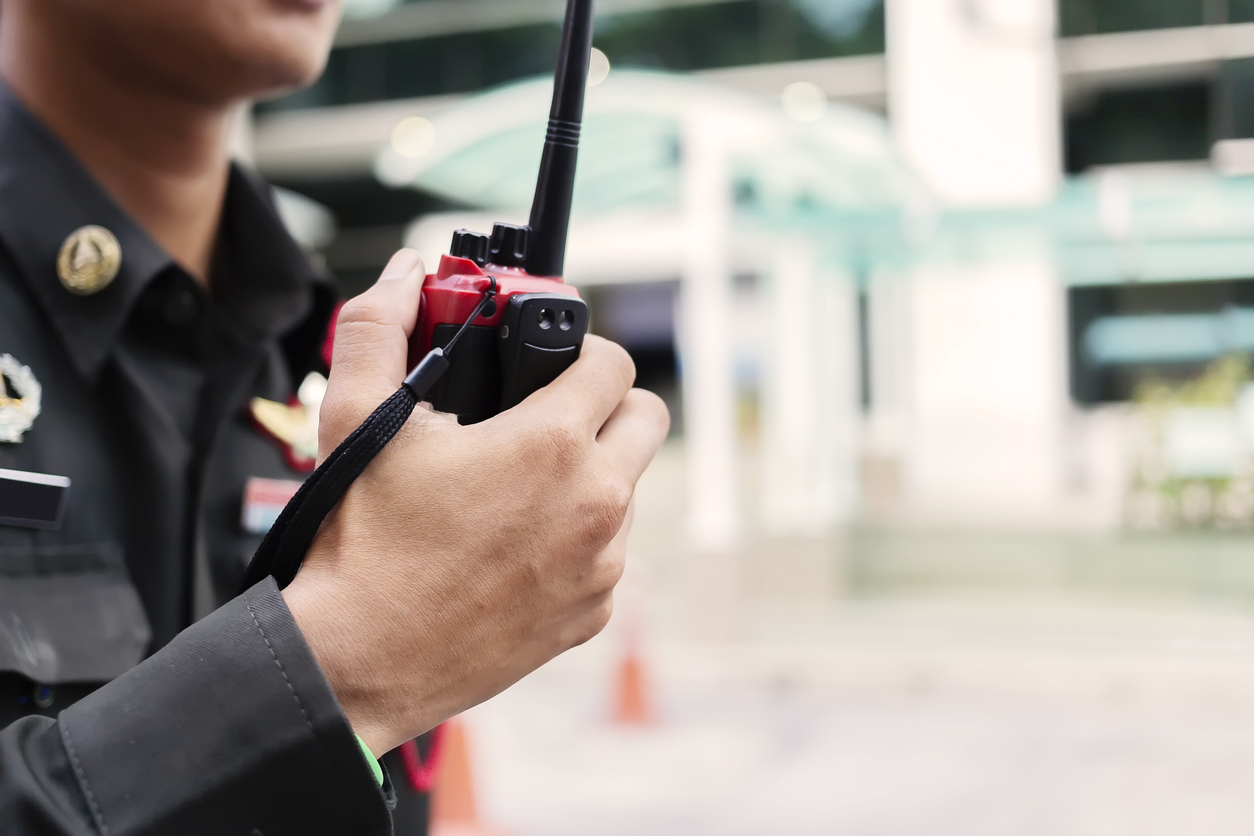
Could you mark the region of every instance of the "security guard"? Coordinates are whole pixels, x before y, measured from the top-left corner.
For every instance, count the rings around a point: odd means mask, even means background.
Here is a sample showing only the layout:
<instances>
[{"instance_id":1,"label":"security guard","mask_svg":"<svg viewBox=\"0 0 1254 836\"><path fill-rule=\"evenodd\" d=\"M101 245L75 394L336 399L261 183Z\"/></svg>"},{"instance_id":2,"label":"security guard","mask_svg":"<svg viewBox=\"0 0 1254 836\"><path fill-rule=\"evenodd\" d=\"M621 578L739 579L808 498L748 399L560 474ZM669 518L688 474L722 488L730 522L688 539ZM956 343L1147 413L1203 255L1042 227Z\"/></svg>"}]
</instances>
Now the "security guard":
<instances>
[{"instance_id":1,"label":"security guard","mask_svg":"<svg viewBox=\"0 0 1254 836\"><path fill-rule=\"evenodd\" d=\"M336 18L333 2L223 2L4 0L0 67L9 83L0 86L0 728L27 714L54 715L171 641L181 630L235 597L247 563L267 526L303 477L316 452L317 375L328 372L323 349L336 294L283 229L267 188L238 167L228 167L224 145L197 149L193 125L166 157L127 161L154 149L141 135L182 128L154 109L150 124L117 125L117 117L137 118L132 97L163 81L173 108L211 85L192 74L221 72L216 113L227 114L231 96L263 92L277 81L255 68L304 61L281 82L305 80L323 57ZM160 218L155 233L120 206L154 177L178 178L197 164L222 176L190 196L211 209L169 217L204 229L200 243ZM386 758L396 779L398 834L426 833L426 797L411 786L400 758ZM222 54L197 66L191 54L166 65L164 27L178 27L181 42ZM125 47L148 52L158 72L149 81L127 76ZM294 60L261 38L282 35L306 50ZM145 36L121 44L109 37L125 25ZM258 30L251 45L226 27ZM314 391L302 406L297 397L307 377ZM253 50L253 67L239 57L244 46ZM139 138L132 149L110 147ZM118 86L100 83L111 72Z\"/></svg>"},{"instance_id":2,"label":"security guard","mask_svg":"<svg viewBox=\"0 0 1254 836\"><path fill-rule=\"evenodd\" d=\"M663 441L669 420L658 398L632 388L634 368L622 349L590 335L572 368L522 404L474 427L419 408L323 524L294 582L280 592L271 578L236 596L246 562L315 450L324 457L402 384L425 268L417 252L400 251L370 290L341 309L319 430L311 431L334 296L283 230L265 187L229 163L227 132L238 101L307 83L321 70L339 14L335 0L0 0L0 725L0 834L7 836L305 836L418 832L423 810L375 759L501 690L605 627L625 559L629 505L637 480Z\"/></svg>"}]
</instances>

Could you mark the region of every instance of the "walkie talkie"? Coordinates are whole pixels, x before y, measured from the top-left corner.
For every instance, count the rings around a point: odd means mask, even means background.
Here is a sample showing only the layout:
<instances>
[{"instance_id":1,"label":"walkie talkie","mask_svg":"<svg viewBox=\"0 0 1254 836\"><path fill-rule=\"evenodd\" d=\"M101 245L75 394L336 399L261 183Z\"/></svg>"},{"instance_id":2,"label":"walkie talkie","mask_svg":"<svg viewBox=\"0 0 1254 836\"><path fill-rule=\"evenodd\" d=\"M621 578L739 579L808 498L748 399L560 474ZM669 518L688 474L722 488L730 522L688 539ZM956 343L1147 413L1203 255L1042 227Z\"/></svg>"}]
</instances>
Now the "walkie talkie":
<instances>
[{"instance_id":1,"label":"walkie talkie","mask_svg":"<svg viewBox=\"0 0 1254 836\"><path fill-rule=\"evenodd\" d=\"M419 400L427 400L438 410L456 415L463 425L481 421L513 406L552 381L577 359L589 324L588 306L562 278L592 37L593 0L568 0L551 113L529 225L496 224L490 236L462 230L455 233L450 253L442 257L437 273L425 277L422 305L409 352L416 363L398 391L385 401L322 462L280 514L245 572L244 590L270 574L282 588L292 581L323 521L369 464L405 424Z\"/></svg>"},{"instance_id":2,"label":"walkie talkie","mask_svg":"<svg viewBox=\"0 0 1254 836\"><path fill-rule=\"evenodd\" d=\"M421 311L411 346L411 361L421 358L434 348L444 348L461 331L455 356L450 353L448 369L426 396L438 411L455 414L463 425L478 422L513 406L552 381L577 359L590 322L587 304L562 279L593 30L593 0L568 0L546 139L528 226L495 223L491 236L462 229L454 234L449 254L442 257L437 272L425 279ZM496 300L472 317L484 297L494 290Z\"/></svg>"}]
</instances>

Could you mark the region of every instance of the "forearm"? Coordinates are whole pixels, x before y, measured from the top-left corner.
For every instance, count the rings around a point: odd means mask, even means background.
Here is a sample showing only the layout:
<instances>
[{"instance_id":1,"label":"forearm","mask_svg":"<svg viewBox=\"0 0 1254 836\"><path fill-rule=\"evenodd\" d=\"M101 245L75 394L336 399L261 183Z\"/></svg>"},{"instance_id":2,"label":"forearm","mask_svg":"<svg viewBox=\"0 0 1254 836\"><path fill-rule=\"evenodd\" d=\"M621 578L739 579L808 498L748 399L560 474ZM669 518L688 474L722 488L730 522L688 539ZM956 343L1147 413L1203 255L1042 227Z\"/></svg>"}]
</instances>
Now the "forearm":
<instances>
[{"instance_id":1,"label":"forearm","mask_svg":"<svg viewBox=\"0 0 1254 836\"><path fill-rule=\"evenodd\" d=\"M326 832L387 835L391 827L384 800L337 703L277 590L271 583L260 585L188 630L152 658L64 712L57 721L22 721L0 732L0 831L9 836L32 834L107 834L111 836L175 833L182 835L261 832L269 836Z\"/></svg>"}]
</instances>

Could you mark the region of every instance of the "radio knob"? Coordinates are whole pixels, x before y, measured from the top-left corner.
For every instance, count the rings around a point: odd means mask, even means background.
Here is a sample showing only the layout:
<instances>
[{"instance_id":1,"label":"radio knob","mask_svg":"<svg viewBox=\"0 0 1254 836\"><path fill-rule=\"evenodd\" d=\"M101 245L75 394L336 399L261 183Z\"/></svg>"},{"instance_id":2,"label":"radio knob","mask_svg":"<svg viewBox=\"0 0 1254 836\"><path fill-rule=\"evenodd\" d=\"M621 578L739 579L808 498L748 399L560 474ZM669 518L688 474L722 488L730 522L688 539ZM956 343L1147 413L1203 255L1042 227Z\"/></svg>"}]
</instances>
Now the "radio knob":
<instances>
[{"instance_id":1,"label":"radio knob","mask_svg":"<svg viewBox=\"0 0 1254 836\"><path fill-rule=\"evenodd\" d=\"M500 223L494 225L489 246L488 259L490 263L505 267L522 267L525 262L530 228L526 226L518 226Z\"/></svg>"},{"instance_id":2,"label":"radio knob","mask_svg":"<svg viewBox=\"0 0 1254 836\"><path fill-rule=\"evenodd\" d=\"M470 260L482 267L488 262L489 236L484 234L462 229L454 233L449 255Z\"/></svg>"}]
</instances>

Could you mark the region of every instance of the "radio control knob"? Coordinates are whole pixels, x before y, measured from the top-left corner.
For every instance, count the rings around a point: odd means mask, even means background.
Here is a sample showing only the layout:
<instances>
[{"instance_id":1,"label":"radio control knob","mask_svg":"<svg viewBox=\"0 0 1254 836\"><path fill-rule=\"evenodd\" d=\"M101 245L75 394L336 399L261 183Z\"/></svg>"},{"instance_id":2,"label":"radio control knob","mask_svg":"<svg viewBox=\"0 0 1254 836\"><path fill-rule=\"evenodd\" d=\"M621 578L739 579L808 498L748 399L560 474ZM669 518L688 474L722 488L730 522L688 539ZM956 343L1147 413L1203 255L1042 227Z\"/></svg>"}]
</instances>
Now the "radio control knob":
<instances>
[{"instance_id":1,"label":"radio control knob","mask_svg":"<svg viewBox=\"0 0 1254 836\"><path fill-rule=\"evenodd\" d=\"M521 267L525 264L530 227L498 223L494 225L489 246L488 261L493 264L505 267Z\"/></svg>"},{"instance_id":2,"label":"radio control knob","mask_svg":"<svg viewBox=\"0 0 1254 836\"><path fill-rule=\"evenodd\" d=\"M454 232L449 254L454 257L468 259L482 267L488 262L489 236L484 234L462 229Z\"/></svg>"}]
</instances>

